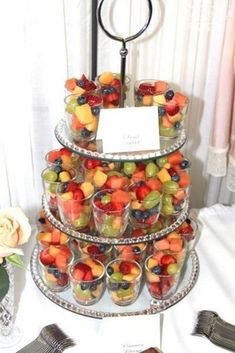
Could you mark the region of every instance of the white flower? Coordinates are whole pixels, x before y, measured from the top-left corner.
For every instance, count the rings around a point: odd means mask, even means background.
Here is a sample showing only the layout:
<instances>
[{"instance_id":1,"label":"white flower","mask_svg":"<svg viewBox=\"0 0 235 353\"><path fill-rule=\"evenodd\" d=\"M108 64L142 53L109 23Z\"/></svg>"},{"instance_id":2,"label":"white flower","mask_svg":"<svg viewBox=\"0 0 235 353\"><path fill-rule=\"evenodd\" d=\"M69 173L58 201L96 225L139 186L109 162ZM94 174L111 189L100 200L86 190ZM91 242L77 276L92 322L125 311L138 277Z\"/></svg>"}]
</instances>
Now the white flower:
<instances>
[{"instance_id":1,"label":"white flower","mask_svg":"<svg viewBox=\"0 0 235 353\"><path fill-rule=\"evenodd\" d=\"M11 207L0 210L0 260L4 257L12 254L16 254L23 255L23 251L17 247L27 242L31 234L31 227L27 218L19 207Z\"/></svg>"}]
</instances>

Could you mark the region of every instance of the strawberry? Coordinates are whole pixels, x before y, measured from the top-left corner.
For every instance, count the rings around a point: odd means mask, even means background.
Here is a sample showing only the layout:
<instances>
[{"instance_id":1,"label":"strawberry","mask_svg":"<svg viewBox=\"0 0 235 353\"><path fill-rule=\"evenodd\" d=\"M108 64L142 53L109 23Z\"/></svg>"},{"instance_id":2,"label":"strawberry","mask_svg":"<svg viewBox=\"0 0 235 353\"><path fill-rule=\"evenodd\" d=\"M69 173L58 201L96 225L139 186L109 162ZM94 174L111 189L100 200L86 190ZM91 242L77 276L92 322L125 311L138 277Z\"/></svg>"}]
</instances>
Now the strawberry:
<instances>
[{"instance_id":1,"label":"strawberry","mask_svg":"<svg viewBox=\"0 0 235 353\"><path fill-rule=\"evenodd\" d=\"M87 247L87 252L90 254L95 255L100 254L100 250L98 246L96 245L91 245Z\"/></svg>"},{"instance_id":2,"label":"strawberry","mask_svg":"<svg viewBox=\"0 0 235 353\"><path fill-rule=\"evenodd\" d=\"M168 115L172 116L177 114L179 112L180 108L178 104L177 103L173 103L171 102L170 104L166 104L165 108Z\"/></svg>"},{"instance_id":3,"label":"strawberry","mask_svg":"<svg viewBox=\"0 0 235 353\"><path fill-rule=\"evenodd\" d=\"M150 292L152 295L157 297L161 296L162 292L161 290L161 286L160 283L152 282L154 283L149 284L149 288Z\"/></svg>"},{"instance_id":4,"label":"strawberry","mask_svg":"<svg viewBox=\"0 0 235 353\"><path fill-rule=\"evenodd\" d=\"M141 186L137 188L136 192L136 196L138 200L144 200L145 197L150 193L151 189L150 187L145 184L142 184Z\"/></svg>"},{"instance_id":5,"label":"strawberry","mask_svg":"<svg viewBox=\"0 0 235 353\"><path fill-rule=\"evenodd\" d=\"M126 261L122 261L119 266L119 269L121 273L125 275L130 273L133 266L136 266L130 262Z\"/></svg>"},{"instance_id":6,"label":"strawberry","mask_svg":"<svg viewBox=\"0 0 235 353\"><path fill-rule=\"evenodd\" d=\"M114 104L119 103L119 94L116 92L112 93L110 93L105 96L106 103L107 102L112 102Z\"/></svg>"},{"instance_id":7,"label":"strawberry","mask_svg":"<svg viewBox=\"0 0 235 353\"><path fill-rule=\"evenodd\" d=\"M86 272L83 278L84 281L89 281L93 280L93 275L91 269L90 270Z\"/></svg>"},{"instance_id":8,"label":"strawberry","mask_svg":"<svg viewBox=\"0 0 235 353\"><path fill-rule=\"evenodd\" d=\"M87 98L87 103L92 107L98 105L100 105L102 101L100 97L95 95L88 95Z\"/></svg>"},{"instance_id":9,"label":"strawberry","mask_svg":"<svg viewBox=\"0 0 235 353\"><path fill-rule=\"evenodd\" d=\"M73 192L73 196L74 200L80 201L84 199L85 196L84 195L83 191L80 189L78 189Z\"/></svg>"},{"instance_id":10,"label":"strawberry","mask_svg":"<svg viewBox=\"0 0 235 353\"><path fill-rule=\"evenodd\" d=\"M86 169L91 170L89 169L94 169L96 167L101 165L101 161L100 160L90 159L85 159L84 165Z\"/></svg>"},{"instance_id":11,"label":"strawberry","mask_svg":"<svg viewBox=\"0 0 235 353\"><path fill-rule=\"evenodd\" d=\"M134 237L138 237L146 235L145 234L143 230L139 228L138 229L134 229L132 233L133 238Z\"/></svg>"},{"instance_id":12,"label":"strawberry","mask_svg":"<svg viewBox=\"0 0 235 353\"><path fill-rule=\"evenodd\" d=\"M68 182L65 192L73 192L77 190L78 188L78 184L76 182L72 181L71 181L69 182Z\"/></svg>"},{"instance_id":13,"label":"strawberry","mask_svg":"<svg viewBox=\"0 0 235 353\"><path fill-rule=\"evenodd\" d=\"M67 274L65 273L60 273L59 278L57 280L57 285L60 286L66 286L68 282L68 278L69 279Z\"/></svg>"},{"instance_id":14,"label":"strawberry","mask_svg":"<svg viewBox=\"0 0 235 353\"><path fill-rule=\"evenodd\" d=\"M177 262L174 256L170 255L163 255L161 259L161 264L163 265L167 265L172 264Z\"/></svg>"},{"instance_id":15,"label":"strawberry","mask_svg":"<svg viewBox=\"0 0 235 353\"><path fill-rule=\"evenodd\" d=\"M69 156L73 155L72 154L72 152L66 148L61 148L60 150L61 156L63 154Z\"/></svg>"},{"instance_id":16,"label":"strawberry","mask_svg":"<svg viewBox=\"0 0 235 353\"><path fill-rule=\"evenodd\" d=\"M152 85L147 83L144 83L140 84L140 85L138 89L138 94L143 95L153 95L155 92L155 86Z\"/></svg>"},{"instance_id":17,"label":"strawberry","mask_svg":"<svg viewBox=\"0 0 235 353\"><path fill-rule=\"evenodd\" d=\"M55 260L55 257L48 253L49 252L45 249L40 252L40 257L39 255L41 263L46 266L54 264Z\"/></svg>"},{"instance_id":18,"label":"strawberry","mask_svg":"<svg viewBox=\"0 0 235 353\"><path fill-rule=\"evenodd\" d=\"M120 86L120 80L118 78L114 78L111 83L111 87L112 86L118 89Z\"/></svg>"}]
</instances>

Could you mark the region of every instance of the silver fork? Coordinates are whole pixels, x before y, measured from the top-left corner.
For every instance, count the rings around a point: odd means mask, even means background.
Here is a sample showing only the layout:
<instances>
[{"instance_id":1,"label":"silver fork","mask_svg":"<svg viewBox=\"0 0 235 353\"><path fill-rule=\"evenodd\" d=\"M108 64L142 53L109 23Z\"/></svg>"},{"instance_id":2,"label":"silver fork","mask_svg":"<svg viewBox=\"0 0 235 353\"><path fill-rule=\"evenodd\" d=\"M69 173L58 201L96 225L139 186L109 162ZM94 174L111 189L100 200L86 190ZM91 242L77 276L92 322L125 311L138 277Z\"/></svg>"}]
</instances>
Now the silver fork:
<instances>
[{"instance_id":1,"label":"silver fork","mask_svg":"<svg viewBox=\"0 0 235 353\"><path fill-rule=\"evenodd\" d=\"M53 353L62 352L67 348L75 345L75 342L69 337L55 324L50 324L52 325L45 326L41 331L38 337L33 341L23 348L17 352L15 353Z\"/></svg>"},{"instance_id":2,"label":"silver fork","mask_svg":"<svg viewBox=\"0 0 235 353\"><path fill-rule=\"evenodd\" d=\"M194 330L192 334L195 335L205 336L214 344L222 347L235 353L235 326L223 320L217 313L213 311L203 310L198 313L197 322L195 326Z\"/></svg>"}]
</instances>

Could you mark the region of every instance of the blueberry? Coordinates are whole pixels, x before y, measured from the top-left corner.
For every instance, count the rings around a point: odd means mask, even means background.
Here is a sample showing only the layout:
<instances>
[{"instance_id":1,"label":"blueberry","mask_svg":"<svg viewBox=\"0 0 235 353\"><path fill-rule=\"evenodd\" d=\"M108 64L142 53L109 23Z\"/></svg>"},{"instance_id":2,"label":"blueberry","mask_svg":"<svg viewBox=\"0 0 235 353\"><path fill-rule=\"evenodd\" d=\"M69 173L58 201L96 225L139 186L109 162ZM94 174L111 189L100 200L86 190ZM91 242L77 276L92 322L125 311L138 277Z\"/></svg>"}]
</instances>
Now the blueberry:
<instances>
[{"instance_id":1,"label":"blueberry","mask_svg":"<svg viewBox=\"0 0 235 353\"><path fill-rule=\"evenodd\" d=\"M90 286L90 290L95 291L97 288L97 282L93 282Z\"/></svg>"},{"instance_id":2,"label":"blueberry","mask_svg":"<svg viewBox=\"0 0 235 353\"><path fill-rule=\"evenodd\" d=\"M146 220L147 219L150 217L150 212L146 210L142 212L142 218Z\"/></svg>"},{"instance_id":3,"label":"blueberry","mask_svg":"<svg viewBox=\"0 0 235 353\"><path fill-rule=\"evenodd\" d=\"M106 194L105 190L104 192L100 192L96 197L97 199L101 200Z\"/></svg>"},{"instance_id":4,"label":"blueberry","mask_svg":"<svg viewBox=\"0 0 235 353\"><path fill-rule=\"evenodd\" d=\"M107 272L110 277L113 273L114 272L112 267L110 266L107 267Z\"/></svg>"},{"instance_id":5,"label":"blueberry","mask_svg":"<svg viewBox=\"0 0 235 353\"><path fill-rule=\"evenodd\" d=\"M158 265L155 266L151 269L152 273L156 274L154 275L159 275L161 272L161 267Z\"/></svg>"},{"instance_id":6,"label":"blueberry","mask_svg":"<svg viewBox=\"0 0 235 353\"><path fill-rule=\"evenodd\" d=\"M168 90L165 94L165 95L166 100L171 100L174 96L174 91L172 90Z\"/></svg>"},{"instance_id":7,"label":"blueberry","mask_svg":"<svg viewBox=\"0 0 235 353\"><path fill-rule=\"evenodd\" d=\"M141 252L141 248L140 250L139 246L134 246L133 249L132 249L134 254L140 254Z\"/></svg>"},{"instance_id":8,"label":"blueberry","mask_svg":"<svg viewBox=\"0 0 235 353\"><path fill-rule=\"evenodd\" d=\"M102 94L106 95L109 94L109 88L107 87L103 88L102 89Z\"/></svg>"},{"instance_id":9,"label":"blueberry","mask_svg":"<svg viewBox=\"0 0 235 353\"><path fill-rule=\"evenodd\" d=\"M159 106L158 109L158 113L159 117L160 117L164 116L166 112L165 107L161 106Z\"/></svg>"},{"instance_id":10,"label":"blueberry","mask_svg":"<svg viewBox=\"0 0 235 353\"><path fill-rule=\"evenodd\" d=\"M83 282L82 284L81 282L81 290L85 290L89 289L90 285L91 284L87 282Z\"/></svg>"},{"instance_id":11,"label":"blueberry","mask_svg":"<svg viewBox=\"0 0 235 353\"><path fill-rule=\"evenodd\" d=\"M146 183L142 180L141 180L137 182L136 183L136 187L139 187L145 184Z\"/></svg>"},{"instance_id":12,"label":"blueberry","mask_svg":"<svg viewBox=\"0 0 235 353\"><path fill-rule=\"evenodd\" d=\"M177 129L177 130L181 128L181 123L180 122L176 122L175 125L175 129Z\"/></svg>"},{"instance_id":13,"label":"blueberry","mask_svg":"<svg viewBox=\"0 0 235 353\"><path fill-rule=\"evenodd\" d=\"M66 192L68 186L68 182L64 182L66 183L62 183L61 186L61 190L62 194L64 192Z\"/></svg>"},{"instance_id":14,"label":"blueberry","mask_svg":"<svg viewBox=\"0 0 235 353\"><path fill-rule=\"evenodd\" d=\"M184 169L188 168L190 165L189 161L187 160L183 160L180 164L181 168Z\"/></svg>"},{"instance_id":15,"label":"blueberry","mask_svg":"<svg viewBox=\"0 0 235 353\"><path fill-rule=\"evenodd\" d=\"M92 110L92 114L95 116L99 115L100 111L100 109L97 105L96 107L92 107L91 110Z\"/></svg>"},{"instance_id":16,"label":"blueberry","mask_svg":"<svg viewBox=\"0 0 235 353\"><path fill-rule=\"evenodd\" d=\"M89 137L91 132L87 129L85 128L84 127L81 131L81 136L84 138L88 138Z\"/></svg>"},{"instance_id":17,"label":"blueberry","mask_svg":"<svg viewBox=\"0 0 235 353\"><path fill-rule=\"evenodd\" d=\"M63 162L61 158L57 158L56 160L55 158L54 164L57 165L61 165Z\"/></svg>"},{"instance_id":18,"label":"blueberry","mask_svg":"<svg viewBox=\"0 0 235 353\"><path fill-rule=\"evenodd\" d=\"M46 222L45 218L39 218L38 221L39 223L43 224L47 223Z\"/></svg>"},{"instance_id":19,"label":"blueberry","mask_svg":"<svg viewBox=\"0 0 235 353\"><path fill-rule=\"evenodd\" d=\"M132 216L136 219L142 219L142 211L141 210L137 210L135 209L131 211Z\"/></svg>"},{"instance_id":20,"label":"blueberry","mask_svg":"<svg viewBox=\"0 0 235 353\"><path fill-rule=\"evenodd\" d=\"M81 97L80 95L77 99L78 104L81 105L85 104L87 101L86 97L81 95Z\"/></svg>"},{"instance_id":21,"label":"blueberry","mask_svg":"<svg viewBox=\"0 0 235 353\"><path fill-rule=\"evenodd\" d=\"M104 167L108 167L109 163L110 162L105 161L101 161L101 166Z\"/></svg>"},{"instance_id":22,"label":"blueberry","mask_svg":"<svg viewBox=\"0 0 235 353\"><path fill-rule=\"evenodd\" d=\"M109 92L110 93L116 93L117 91L115 87L111 86L109 88L108 86Z\"/></svg>"},{"instance_id":23,"label":"blueberry","mask_svg":"<svg viewBox=\"0 0 235 353\"><path fill-rule=\"evenodd\" d=\"M60 165L55 165L54 170L57 174L61 172L62 172L63 169L62 168Z\"/></svg>"},{"instance_id":24,"label":"blueberry","mask_svg":"<svg viewBox=\"0 0 235 353\"><path fill-rule=\"evenodd\" d=\"M136 98L137 101L140 102L142 101L143 97L141 95L137 95Z\"/></svg>"},{"instance_id":25,"label":"blueberry","mask_svg":"<svg viewBox=\"0 0 235 353\"><path fill-rule=\"evenodd\" d=\"M190 225L191 223L191 221L188 217L185 221L186 223Z\"/></svg>"},{"instance_id":26,"label":"blueberry","mask_svg":"<svg viewBox=\"0 0 235 353\"><path fill-rule=\"evenodd\" d=\"M100 252L103 253L106 251L106 245L104 244L100 244L99 247Z\"/></svg>"},{"instance_id":27,"label":"blueberry","mask_svg":"<svg viewBox=\"0 0 235 353\"><path fill-rule=\"evenodd\" d=\"M122 282L120 286L121 288L125 290L129 288L130 284L127 282Z\"/></svg>"},{"instance_id":28,"label":"blueberry","mask_svg":"<svg viewBox=\"0 0 235 353\"><path fill-rule=\"evenodd\" d=\"M178 182L180 180L180 176L178 174L174 174L171 178L172 181Z\"/></svg>"},{"instance_id":29,"label":"blueberry","mask_svg":"<svg viewBox=\"0 0 235 353\"><path fill-rule=\"evenodd\" d=\"M77 80L76 84L77 82L77 86L81 87L82 89L84 86L84 81L82 80Z\"/></svg>"},{"instance_id":30,"label":"blueberry","mask_svg":"<svg viewBox=\"0 0 235 353\"><path fill-rule=\"evenodd\" d=\"M57 268L55 266L51 265L49 265L47 269L48 273L53 274L56 269L57 271Z\"/></svg>"}]
</instances>

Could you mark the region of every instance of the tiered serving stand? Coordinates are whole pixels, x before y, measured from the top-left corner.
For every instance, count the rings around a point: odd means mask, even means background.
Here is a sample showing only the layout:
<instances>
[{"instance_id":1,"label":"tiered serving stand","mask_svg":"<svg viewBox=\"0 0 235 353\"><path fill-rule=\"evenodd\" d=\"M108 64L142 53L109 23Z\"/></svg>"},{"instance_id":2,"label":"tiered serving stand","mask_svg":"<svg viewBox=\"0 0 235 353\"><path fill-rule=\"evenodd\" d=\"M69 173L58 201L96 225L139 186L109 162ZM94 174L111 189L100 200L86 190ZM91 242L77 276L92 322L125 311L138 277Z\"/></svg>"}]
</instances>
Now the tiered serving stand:
<instances>
[{"instance_id":1,"label":"tiered serving stand","mask_svg":"<svg viewBox=\"0 0 235 353\"><path fill-rule=\"evenodd\" d=\"M181 272L181 280L176 292L170 299L159 301L153 299L148 292L146 285L143 284L140 294L135 303L128 306L123 307L113 304L106 291L99 302L91 306L83 306L78 304L73 297L71 289L58 293L51 291L44 283L40 275L38 260L38 254L39 250L37 245L32 253L31 262L31 271L33 280L42 293L50 300L63 308L78 314L95 318L99 318L119 316L156 314L161 312L176 304L186 296L193 288L197 280L199 272L199 262L197 254L195 250L191 250L188 255ZM183 128L177 137L172 139L160 138L160 149L152 151L132 153L116 153L108 154L96 151L90 150L74 142L70 136L65 119L61 119L55 129L55 135L59 143L73 152L83 157L104 160L124 162L125 161L140 161L149 160L164 156L182 148L186 141L186 135ZM187 200L185 207L178 215L176 219L172 224L157 232L138 237L107 238L73 230L64 226L62 222L54 216L47 203L44 195L42 201L42 206L46 216L52 225L73 238L91 242L115 245L120 244L131 244L145 242L149 242L163 238L164 236L178 228L186 219L189 213L189 200ZM123 46L120 52L121 56L121 83L125 83L125 70L126 42L139 36L148 26L152 13L152 5L150 0L148 0L149 10L149 18L143 28L134 36L124 39L111 35L103 28L103 24L101 18L101 7L104 0L101 0L97 13L101 28L105 30L105 33L113 39L120 40ZM121 98L120 107L124 106Z\"/></svg>"}]
</instances>

